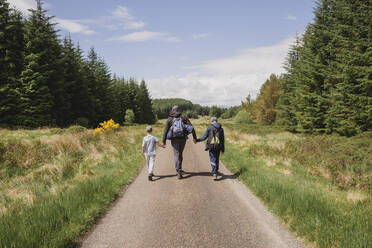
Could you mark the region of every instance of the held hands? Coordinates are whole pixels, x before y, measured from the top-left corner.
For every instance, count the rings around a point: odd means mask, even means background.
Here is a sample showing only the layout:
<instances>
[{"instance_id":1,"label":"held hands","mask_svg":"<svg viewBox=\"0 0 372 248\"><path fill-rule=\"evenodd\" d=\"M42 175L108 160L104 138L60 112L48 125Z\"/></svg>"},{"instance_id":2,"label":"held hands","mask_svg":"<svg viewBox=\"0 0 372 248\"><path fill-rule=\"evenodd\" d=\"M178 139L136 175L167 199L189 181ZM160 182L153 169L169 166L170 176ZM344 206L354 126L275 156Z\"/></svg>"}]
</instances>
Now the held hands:
<instances>
[{"instance_id":1,"label":"held hands","mask_svg":"<svg viewBox=\"0 0 372 248\"><path fill-rule=\"evenodd\" d=\"M196 144L197 142L197 140L195 139L193 139L193 143Z\"/></svg>"}]
</instances>

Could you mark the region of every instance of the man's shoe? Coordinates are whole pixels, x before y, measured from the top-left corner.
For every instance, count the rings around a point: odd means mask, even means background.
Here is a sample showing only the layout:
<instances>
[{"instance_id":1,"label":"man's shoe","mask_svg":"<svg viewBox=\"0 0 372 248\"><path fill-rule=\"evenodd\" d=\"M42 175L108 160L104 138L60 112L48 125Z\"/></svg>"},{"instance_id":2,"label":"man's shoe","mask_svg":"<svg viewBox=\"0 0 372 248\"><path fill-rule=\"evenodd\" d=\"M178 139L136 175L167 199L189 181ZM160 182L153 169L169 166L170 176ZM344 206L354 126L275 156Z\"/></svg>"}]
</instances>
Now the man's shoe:
<instances>
[{"instance_id":1,"label":"man's shoe","mask_svg":"<svg viewBox=\"0 0 372 248\"><path fill-rule=\"evenodd\" d=\"M177 173L177 175L178 179L182 179L182 174L181 173Z\"/></svg>"},{"instance_id":2,"label":"man's shoe","mask_svg":"<svg viewBox=\"0 0 372 248\"><path fill-rule=\"evenodd\" d=\"M182 170L179 170L180 175L181 174L184 174L184 170L180 169Z\"/></svg>"},{"instance_id":3,"label":"man's shoe","mask_svg":"<svg viewBox=\"0 0 372 248\"><path fill-rule=\"evenodd\" d=\"M148 176L148 180L151 181L152 181L152 175L150 173Z\"/></svg>"},{"instance_id":4,"label":"man's shoe","mask_svg":"<svg viewBox=\"0 0 372 248\"><path fill-rule=\"evenodd\" d=\"M218 178L218 176L215 172L213 175L213 180L217 180Z\"/></svg>"}]
</instances>

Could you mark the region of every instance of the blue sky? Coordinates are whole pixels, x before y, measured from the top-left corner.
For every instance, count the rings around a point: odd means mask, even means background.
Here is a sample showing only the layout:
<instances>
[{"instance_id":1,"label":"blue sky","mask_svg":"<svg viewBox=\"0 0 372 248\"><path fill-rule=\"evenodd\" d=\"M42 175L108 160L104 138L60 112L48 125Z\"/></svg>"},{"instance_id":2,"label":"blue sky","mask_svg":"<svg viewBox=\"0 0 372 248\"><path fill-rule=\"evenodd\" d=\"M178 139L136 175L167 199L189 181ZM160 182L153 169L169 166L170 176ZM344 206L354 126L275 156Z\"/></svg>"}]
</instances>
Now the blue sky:
<instances>
[{"instance_id":1,"label":"blue sky","mask_svg":"<svg viewBox=\"0 0 372 248\"><path fill-rule=\"evenodd\" d=\"M271 73L281 73L283 61L296 33L303 33L308 23L312 21L314 0L158 0L45 0L45 6L50 14L56 16L61 37L70 32L73 39L86 51L93 45L109 66L112 73L122 76L145 79L153 97L183 97L202 104L228 106L237 104L249 94L256 95L260 87ZM8 0L24 13L35 5L34 0Z\"/></svg>"}]
</instances>

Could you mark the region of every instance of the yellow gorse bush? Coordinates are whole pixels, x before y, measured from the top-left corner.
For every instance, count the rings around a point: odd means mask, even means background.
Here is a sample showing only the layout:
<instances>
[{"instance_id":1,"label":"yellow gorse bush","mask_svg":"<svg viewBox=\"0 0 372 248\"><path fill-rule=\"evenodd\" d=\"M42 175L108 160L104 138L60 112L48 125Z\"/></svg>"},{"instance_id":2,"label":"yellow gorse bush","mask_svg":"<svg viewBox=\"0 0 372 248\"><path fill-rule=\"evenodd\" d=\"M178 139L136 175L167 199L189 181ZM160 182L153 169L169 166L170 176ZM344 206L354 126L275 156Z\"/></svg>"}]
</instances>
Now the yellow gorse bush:
<instances>
[{"instance_id":1,"label":"yellow gorse bush","mask_svg":"<svg viewBox=\"0 0 372 248\"><path fill-rule=\"evenodd\" d=\"M111 120L105 121L99 124L101 126L93 130L94 134L99 134L104 132L107 131L113 130L119 128L120 125L116 123L115 123L113 119L109 119Z\"/></svg>"}]
</instances>

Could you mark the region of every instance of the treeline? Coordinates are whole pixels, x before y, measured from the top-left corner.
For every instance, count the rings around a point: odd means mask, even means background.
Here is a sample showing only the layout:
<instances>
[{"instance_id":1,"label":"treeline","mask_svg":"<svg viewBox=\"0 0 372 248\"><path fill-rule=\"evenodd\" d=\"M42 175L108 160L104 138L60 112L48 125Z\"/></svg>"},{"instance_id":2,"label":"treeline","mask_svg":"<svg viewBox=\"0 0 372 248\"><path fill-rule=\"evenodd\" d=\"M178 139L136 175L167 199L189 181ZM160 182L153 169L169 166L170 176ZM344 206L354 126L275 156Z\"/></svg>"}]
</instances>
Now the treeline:
<instances>
[{"instance_id":1,"label":"treeline","mask_svg":"<svg viewBox=\"0 0 372 248\"><path fill-rule=\"evenodd\" d=\"M53 20L42 7L41 1L37 0L37 6L36 10L30 10L29 18L24 18L20 12L9 7L9 3L5 0L0 0L0 125L7 126L25 126L29 127L52 126L66 127L72 124L78 124L91 127L96 126L99 122L112 118L117 122L123 123L127 110L132 110L134 114L134 121L140 123L152 123L156 121L147 87L144 81L140 83L133 79L113 78L106 63L97 54L93 47L89 52L88 56L84 57L79 45L75 45L69 36L60 41Z\"/></svg>"},{"instance_id":2,"label":"treeline","mask_svg":"<svg viewBox=\"0 0 372 248\"><path fill-rule=\"evenodd\" d=\"M309 24L304 35L298 38L290 50L285 65L286 73L281 76L272 75L262 87L256 101L252 101L249 96L242 105L252 116L255 121L260 123L284 125L289 131L309 133L336 133L349 136L365 131L372 130L372 10L372 6L369 1L323 0L316 3L314 23Z\"/></svg>"},{"instance_id":3,"label":"treeline","mask_svg":"<svg viewBox=\"0 0 372 248\"><path fill-rule=\"evenodd\" d=\"M157 115L159 119L163 119L167 118L173 106L179 106L185 115L189 118L198 118L198 116L212 116L224 118L226 119L235 116L240 109L240 106L230 107L231 108L226 108L215 106L202 106L199 104L195 104L188 100L180 98L169 98L165 99L154 99L153 102Z\"/></svg>"},{"instance_id":4,"label":"treeline","mask_svg":"<svg viewBox=\"0 0 372 248\"><path fill-rule=\"evenodd\" d=\"M310 24L302 37L298 37L296 42L292 47L288 55L286 66L287 72L284 76L279 103L280 119L289 130L308 133L337 133L348 136L372 129L372 17L372 6L371 1L358 0L354 1L344 0L323 0L316 3L314 23Z\"/></svg>"}]
</instances>

